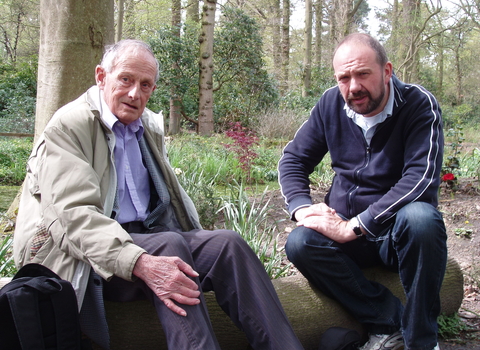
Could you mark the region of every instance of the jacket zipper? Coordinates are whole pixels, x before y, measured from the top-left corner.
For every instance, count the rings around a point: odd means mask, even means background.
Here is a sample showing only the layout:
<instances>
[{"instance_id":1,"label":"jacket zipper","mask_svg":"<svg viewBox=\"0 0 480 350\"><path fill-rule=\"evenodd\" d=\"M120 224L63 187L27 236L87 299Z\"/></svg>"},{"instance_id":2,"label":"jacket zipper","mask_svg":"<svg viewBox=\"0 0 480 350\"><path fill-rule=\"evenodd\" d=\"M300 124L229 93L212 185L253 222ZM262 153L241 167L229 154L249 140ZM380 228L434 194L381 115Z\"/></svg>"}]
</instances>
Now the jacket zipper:
<instances>
[{"instance_id":1,"label":"jacket zipper","mask_svg":"<svg viewBox=\"0 0 480 350\"><path fill-rule=\"evenodd\" d=\"M347 202L349 217L351 217L355 216L354 207L354 201L355 193L358 189L360 187L359 184L360 173L366 168L368 167L370 161L371 153L371 148L367 144L366 149L365 157L365 161L364 165L355 171L355 184L354 186L348 194L348 204Z\"/></svg>"}]
</instances>

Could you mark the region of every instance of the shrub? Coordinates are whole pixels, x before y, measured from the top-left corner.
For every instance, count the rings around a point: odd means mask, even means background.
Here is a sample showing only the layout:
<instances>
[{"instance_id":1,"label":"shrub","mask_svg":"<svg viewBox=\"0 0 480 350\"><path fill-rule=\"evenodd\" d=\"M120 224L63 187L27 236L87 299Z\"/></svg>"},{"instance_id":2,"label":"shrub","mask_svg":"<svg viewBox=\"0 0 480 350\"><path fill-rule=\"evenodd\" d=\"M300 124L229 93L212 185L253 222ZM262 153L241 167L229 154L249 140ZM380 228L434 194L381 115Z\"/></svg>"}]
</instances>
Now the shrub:
<instances>
[{"instance_id":1,"label":"shrub","mask_svg":"<svg viewBox=\"0 0 480 350\"><path fill-rule=\"evenodd\" d=\"M26 138L22 139L14 138L4 138L0 138L0 185L19 185L23 182L26 172L26 168L25 168L32 146L32 138Z\"/></svg>"},{"instance_id":2,"label":"shrub","mask_svg":"<svg viewBox=\"0 0 480 350\"><path fill-rule=\"evenodd\" d=\"M16 66L0 63L0 130L5 132L34 133L35 115L36 91L36 78L37 74L36 57L32 57L32 62L19 64Z\"/></svg>"},{"instance_id":3,"label":"shrub","mask_svg":"<svg viewBox=\"0 0 480 350\"><path fill-rule=\"evenodd\" d=\"M285 108L277 109L279 108L271 108L259 116L256 128L259 136L267 138L275 138L287 140L291 140L300 126L307 120L309 116L308 112L299 111L300 112Z\"/></svg>"}]
</instances>

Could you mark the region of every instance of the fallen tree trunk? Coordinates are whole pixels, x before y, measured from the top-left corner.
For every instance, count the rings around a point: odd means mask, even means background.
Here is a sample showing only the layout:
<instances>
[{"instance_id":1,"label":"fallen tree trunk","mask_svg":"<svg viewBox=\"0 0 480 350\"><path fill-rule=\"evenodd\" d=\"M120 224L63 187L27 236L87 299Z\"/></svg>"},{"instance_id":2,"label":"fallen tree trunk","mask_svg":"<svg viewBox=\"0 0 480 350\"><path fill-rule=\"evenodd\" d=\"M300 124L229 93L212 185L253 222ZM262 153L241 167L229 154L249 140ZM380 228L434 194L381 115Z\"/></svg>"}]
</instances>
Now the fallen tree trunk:
<instances>
[{"instance_id":1,"label":"fallen tree trunk","mask_svg":"<svg viewBox=\"0 0 480 350\"><path fill-rule=\"evenodd\" d=\"M295 275L272 281L287 315L296 333L306 350L318 348L320 336L328 327L339 326L355 329L365 336L361 325L356 321L337 303L311 287L307 280L302 275ZM164 335L154 309L147 301L124 303L106 302L107 319L109 324L111 337L111 348L116 350L131 349L167 349ZM212 324L222 349L231 350L247 350L248 343L243 332L238 330L217 304L213 293L207 293L206 297ZM441 292L441 301L442 313L451 315L458 311L463 298L463 277L460 267L456 261L449 259L447 265L447 269ZM364 271L369 279L376 281L385 285L396 295L404 300L404 293L398 275L381 268L373 268Z\"/></svg>"}]
</instances>

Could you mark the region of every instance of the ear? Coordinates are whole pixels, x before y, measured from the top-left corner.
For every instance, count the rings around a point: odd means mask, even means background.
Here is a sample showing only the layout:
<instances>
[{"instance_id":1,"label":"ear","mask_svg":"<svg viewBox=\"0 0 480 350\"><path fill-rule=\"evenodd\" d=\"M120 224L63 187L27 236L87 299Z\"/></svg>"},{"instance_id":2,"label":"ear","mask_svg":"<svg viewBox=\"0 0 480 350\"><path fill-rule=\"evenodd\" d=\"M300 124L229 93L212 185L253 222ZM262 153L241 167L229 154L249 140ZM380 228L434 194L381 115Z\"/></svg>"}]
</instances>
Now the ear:
<instances>
[{"instance_id":1,"label":"ear","mask_svg":"<svg viewBox=\"0 0 480 350\"><path fill-rule=\"evenodd\" d=\"M393 74L393 66L391 62L389 60L385 65L384 69L385 79L385 84L388 84Z\"/></svg>"},{"instance_id":2,"label":"ear","mask_svg":"<svg viewBox=\"0 0 480 350\"><path fill-rule=\"evenodd\" d=\"M95 69L95 77L97 86L101 89L99 90L103 90L105 83L106 73L104 68L99 65L97 65Z\"/></svg>"}]
</instances>

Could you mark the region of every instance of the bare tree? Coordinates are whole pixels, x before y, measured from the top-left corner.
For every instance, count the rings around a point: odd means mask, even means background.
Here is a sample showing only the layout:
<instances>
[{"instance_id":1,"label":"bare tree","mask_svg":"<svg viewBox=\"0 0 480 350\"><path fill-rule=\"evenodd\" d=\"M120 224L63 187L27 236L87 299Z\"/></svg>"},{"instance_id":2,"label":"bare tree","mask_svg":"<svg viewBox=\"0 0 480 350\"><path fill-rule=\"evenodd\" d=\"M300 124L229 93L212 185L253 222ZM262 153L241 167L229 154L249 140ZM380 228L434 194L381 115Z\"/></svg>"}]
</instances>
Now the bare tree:
<instances>
[{"instance_id":1,"label":"bare tree","mask_svg":"<svg viewBox=\"0 0 480 350\"><path fill-rule=\"evenodd\" d=\"M187 13L186 18L187 22L191 21L195 23L198 23L200 18L199 15L199 0L188 0L187 9Z\"/></svg>"},{"instance_id":2,"label":"bare tree","mask_svg":"<svg viewBox=\"0 0 480 350\"><path fill-rule=\"evenodd\" d=\"M307 98L310 88L311 82L311 78L312 44L312 0L305 0L305 19L304 42L304 48L303 71L303 75L302 96Z\"/></svg>"},{"instance_id":3,"label":"bare tree","mask_svg":"<svg viewBox=\"0 0 480 350\"><path fill-rule=\"evenodd\" d=\"M84 0L80 2L75 0L40 0L40 45L38 75L35 134L38 138L48 121L57 109L77 97L95 82L94 77L94 68L101 61L104 45L113 43L114 35L113 21L114 13L114 5L113 0L107 0L99 2L95 0Z\"/></svg>"},{"instance_id":4,"label":"bare tree","mask_svg":"<svg viewBox=\"0 0 480 350\"><path fill-rule=\"evenodd\" d=\"M468 17L472 22L472 23L477 30L480 30L480 1L476 0L460 0L458 5Z\"/></svg>"},{"instance_id":5,"label":"bare tree","mask_svg":"<svg viewBox=\"0 0 480 350\"><path fill-rule=\"evenodd\" d=\"M38 2L30 0L18 0L16 1L0 2L0 44L3 48L6 60L13 64L15 64L22 48L24 53L29 54L37 52L38 46L38 36L39 32L38 19L39 14L38 7Z\"/></svg>"},{"instance_id":6,"label":"bare tree","mask_svg":"<svg viewBox=\"0 0 480 350\"><path fill-rule=\"evenodd\" d=\"M289 74L290 52L290 0L283 0L282 5L282 35L281 44L282 52L281 50L282 58L282 71L280 87L281 93L284 94L287 92L289 85Z\"/></svg>"},{"instance_id":7,"label":"bare tree","mask_svg":"<svg viewBox=\"0 0 480 350\"><path fill-rule=\"evenodd\" d=\"M320 67L322 58L322 42L323 20L323 0L315 0L314 6L315 22L315 34L314 57L314 64Z\"/></svg>"},{"instance_id":8,"label":"bare tree","mask_svg":"<svg viewBox=\"0 0 480 350\"><path fill-rule=\"evenodd\" d=\"M198 134L205 136L210 136L214 130L213 103L213 50L214 32L216 5L216 0L204 0L204 5L202 8L202 26L199 38L200 46L199 71L199 106L198 129Z\"/></svg>"},{"instance_id":9,"label":"bare tree","mask_svg":"<svg viewBox=\"0 0 480 350\"><path fill-rule=\"evenodd\" d=\"M168 133L172 135L180 133L180 129L182 102L181 98L178 94L174 83L170 91L170 105L169 118ZM175 36L180 37L181 35L181 0L172 0L172 15L171 30ZM172 69L177 72L179 68L177 63L174 63Z\"/></svg>"},{"instance_id":10,"label":"bare tree","mask_svg":"<svg viewBox=\"0 0 480 350\"><path fill-rule=\"evenodd\" d=\"M124 10L124 0L117 0L117 7L118 5L117 12L117 21L116 25L115 42L119 42L122 38L123 30Z\"/></svg>"}]
</instances>

